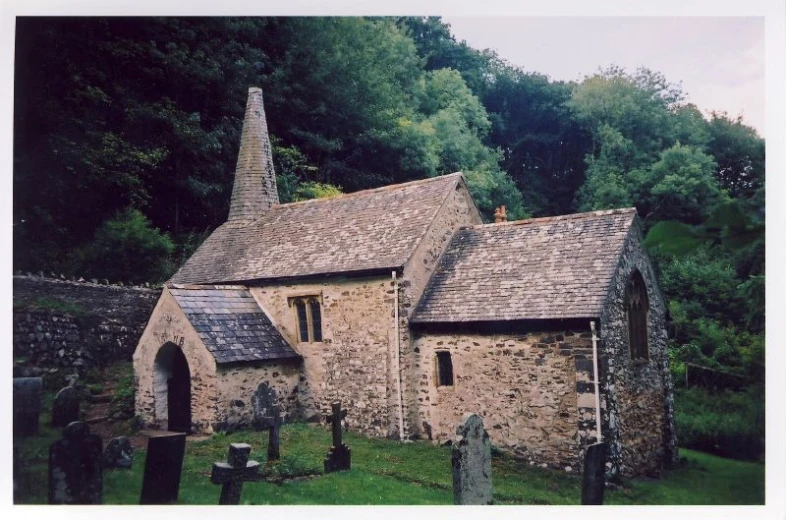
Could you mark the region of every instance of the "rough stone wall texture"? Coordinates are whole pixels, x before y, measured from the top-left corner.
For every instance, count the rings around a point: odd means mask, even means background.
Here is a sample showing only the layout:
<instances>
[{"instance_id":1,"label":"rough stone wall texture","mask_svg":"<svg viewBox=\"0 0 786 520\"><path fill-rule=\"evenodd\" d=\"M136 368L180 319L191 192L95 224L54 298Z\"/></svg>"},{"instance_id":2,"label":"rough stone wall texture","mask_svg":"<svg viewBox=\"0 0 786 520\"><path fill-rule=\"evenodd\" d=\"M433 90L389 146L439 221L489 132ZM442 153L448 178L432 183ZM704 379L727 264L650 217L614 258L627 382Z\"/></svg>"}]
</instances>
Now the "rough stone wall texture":
<instances>
[{"instance_id":1,"label":"rough stone wall texture","mask_svg":"<svg viewBox=\"0 0 786 520\"><path fill-rule=\"evenodd\" d=\"M308 283L250 288L251 293L284 336L303 358L302 373L296 388L303 418L318 419L330 413L330 403L339 400L347 411L346 423L349 428L373 436L389 436L391 426L395 421L390 409L391 393L396 391L392 358L394 346L394 292L391 278L365 278L361 279L338 279L317 283ZM298 341L295 310L289 303L291 297L318 296L322 302L322 342L304 343Z\"/></svg>"},{"instance_id":2,"label":"rough stone wall texture","mask_svg":"<svg viewBox=\"0 0 786 520\"><path fill-rule=\"evenodd\" d=\"M594 442L594 394L586 392L586 363L592 360L591 338L587 331L564 331L515 335L485 334L440 334L424 333L414 340L419 377L418 390L419 416L421 428L430 439L441 442L450 440L464 413L476 413L481 416L494 445L534 464L580 472L583 446ZM451 355L454 378L454 386L437 386L436 351L448 351Z\"/></svg>"},{"instance_id":3,"label":"rough stone wall texture","mask_svg":"<svg viewBox=\"0 0 786 520\"><path fill-rule=\"evenodd\" d=\"M601 320L601 332L604 363L602 377L608 400L603 422L610 436L609 456L612 476L616 471L625 476L645 474L656 475L676 461L677 453L674 419L673 388L668 366L666 318L666 307L651 262L641 247L642 236L638 226L633 225L625 244ZM627 315L624 306L627 283L633 270L638 270L645 281L649 303L649 311L647 316L649 355L648 361L632 360L629 345Z\"/></svg>"},{"instance_id":4,"label":"rough stone wall texture","mask_svg":"<svg viewBox=\"0 0 786 520\"><path fill-rule=\"evenodd\" d=\"M15 359L24 359L19 370L35 372L75 368L79 371L95 366L105 366L119 360L129 361L161 291L146 288L109 286L85 282L76 282L42 278L35 276L13 276L13 350ZM73 308L76 312L61 311L56 306Z\"/></svg>"},{"instance_id":5,"label":"rough stone wall texture","mask_svg":"<svg viewBox=\"0 0 786 520\"><path fill-rule=\"evenodd\" d=\"M298 395L301 372L300 362L271 362L224 367L219 365L217 373L217 382L218 390L216 423L219 430L233 430L239 428L251 428L254 416L252 397L260 383L266 382L275 392L284 423L301 418Z\"/></svg>"},{"instance_id":6,"label":"rough stone wall texture","mask_svg":"<svg viewBox=\"0 0 786 520\"><path fill-rule=\"evenodd\" d=\"M410 259L404 267L403 274L399 283L399 314L400 354L404 416L404 438L417 438L425 435L421 428L419 415L417 358L411 340L412 336L409 326L409 319L421 298L430 278L453 235L460 227L482 223L482 219L463 180L447 198ZM392 409L398 410L397 395L394 388L394 399L391 403ZM398 436L398 427L396 423L394 435Z\"/></svg>"},{"instance_id":7,"label":"rough stone wall texture","mask_svg":"<svg viewBox=\"0 0 786 520\"><path fill-rule=\"evenodd\" d=\"M191 378L191 411L192 431L200 433L212 433L217 427L218 407L218 396L215 360L206 348L182 311L168 291L165 288L133 355L135 390L135 404L136 414L143 426L156 429L167 429L166 407L161 400L166 399L166 395L156 383L156 358L161 348L167 344L174 344L182 350L188 364Z\"/></svg>"}]
</instances>

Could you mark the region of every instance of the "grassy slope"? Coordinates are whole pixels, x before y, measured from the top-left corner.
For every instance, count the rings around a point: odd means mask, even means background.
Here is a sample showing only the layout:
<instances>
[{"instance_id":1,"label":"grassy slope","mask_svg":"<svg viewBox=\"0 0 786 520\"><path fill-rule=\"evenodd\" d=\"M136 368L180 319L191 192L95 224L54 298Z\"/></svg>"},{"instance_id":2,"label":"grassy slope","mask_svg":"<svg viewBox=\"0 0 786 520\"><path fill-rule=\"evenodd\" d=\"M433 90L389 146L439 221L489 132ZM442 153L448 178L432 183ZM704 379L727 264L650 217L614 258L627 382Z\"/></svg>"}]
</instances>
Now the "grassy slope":
<instances>
[{"instance_id":1,"label":"grassy slope","mask_svg":"<svg viewBox=\"0 0 786 520\"><path fill-rule=\"evenodd\" d=\"M348 434L344 437L352 450L352 471L321 476L322 462L330 441L328 428L295 424L286 426L281 430L282 462L265 466L264 473L274 480L299 476L304 478L279 482L257 482L244 485L242 502L250 504L452 504L452 487L449 448L434 446L428 442L400 443ZM636 480L607 493L607 504L762 504L764 500L764 465L730 460L683 449L688 464L659 480ZM502 455L493 458L494 496L496 502L506 504L578 504L580 499L580 480L578 476L532 467ZM252 460L265 461L267 434L260 432L238 432L230 435L219 434L206 441L187 442L179 504L217 504L220 491L209 479L212 462L225 460L230 442L246 442L252 445ZM26 462L18 479L20 489L16 503L46 503L46 456L48 445L58 436L42 421L42 436L19 443L20 454ZM144 452L138 451L135 455L133 470L108 470L104 476L105 504L138 504L144 465Z\"/></svg>"}]
</instances>

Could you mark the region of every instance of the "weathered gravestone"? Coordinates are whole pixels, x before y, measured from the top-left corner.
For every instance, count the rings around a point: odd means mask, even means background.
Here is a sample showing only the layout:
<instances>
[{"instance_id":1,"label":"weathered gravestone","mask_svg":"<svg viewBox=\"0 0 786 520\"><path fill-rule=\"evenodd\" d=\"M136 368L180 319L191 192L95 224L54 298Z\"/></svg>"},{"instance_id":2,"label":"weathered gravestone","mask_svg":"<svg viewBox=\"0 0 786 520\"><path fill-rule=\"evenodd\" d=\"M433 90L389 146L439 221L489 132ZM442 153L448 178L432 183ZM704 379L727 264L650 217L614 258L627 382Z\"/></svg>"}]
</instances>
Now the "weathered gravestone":
<instances>
[{"instance_id":1,"label":"weathered gravestone","mask_svg":"<svg viewBox=\"0 0 786 520\"><path fill-rule=\"evenodd\" d=\"M42 386L42 377L13 378L13 430L14 436L34 436L38 434L39 418L41 408Z\"/></svg>"},{"instance_id":2,"label":"weathered gravestone","mask_svg":"<svg viewBox=\"0 0 786 520\"><path fill-rule=\"evenodd\" d=\"M263 428L269 430L269 438L267 456L268 461L280 460L280 428L282 424L282 419L280 413L280 407L277 405L273 405L270 410L270 416L267 416L262 419L261 424Z\"/></svg>"},{"instance_id":3,"label":"weathered gravestone","mask_svg":"<svg viewBox=\"0 0 786 520\"><path fill-rule=\"evenodd\" d=\"M276 392L267 383L263 382L257 388L252 397L253 418L252 425L255 429L260 430L267 429L266 422L266 418L271 416L273 407L276 406L277 400Z\"/></svg>"},{"instance_id":4,"label":"weathered gravestone","mask_svg":"<svg viewBox=\"0 0 786 520\"><path fill-rule=\"evenodd\" d=\"M105 449L103 456L103 463L105 468L118 468L127 469L132 467L133 459L133 448L128 438L124 436L119 436L110 440Z\"/></svg>"},{"instance_id":5,"label":"weathered gravestone","mask_svg":"<svg viewBox=\"0 0 786 520\"><path fill-rule=\"evenodd\" d=\"M75 386L71 385L63 388L57 393L52 406L52 427L63 427L74 421L78 421L79 417L80 393Z\"/></svg>"},{"instance_id":6,"label":"weathered gravestone","mask_svg":"<svg viewBox=\"0 0 786 520\"><path fill-rule=\"evenodd\" d=\"M492 503L491 445L488 435L483 426L482 418L475 414L464 414L463 422L456 430L457 436L452 448L453 488L454 496L454 503L460 505L483 505Z\"/></svg>"},{"instance_id":7,"label":"weathered gravestone","mask_svg":"<svg viewBox=\"0 0 786 520\"><path fill-rule=\"evenodd\" d=\"M212 465L211 482L215 484L223 484L219 501L219 505L239 505L243 482L258 480L260 467L258 461L249 461L251 446L247 444L233 443L229 447L228 463L217 462Z\"/></svg>"},{"instance_id":8,"label":"weathered gravestone","mask_svg":"<svg viewBox=\"0 0 786 520\"><path fill-rule=\"evenodd\" d=\"M581 505L602 505L604 500L605 480L605 468L607 449L607 444L603 443L598 443L588 446L585 454L582 486Z\"/></svg>"},{"instance_id":9,"label":"weathered gravestone","mask_svg":"<svg viewBox=\"0 0 786 520\"><path fill-rule=\"evenodd\" d=\"M176 502L178 497L185 447L186 433L166 432L149 438L141 493L140 504L168 504Z\"/></svg>"},{"instance_id":10,"label":"weathered gravestone","mask_svg":"<svg viewBox=\"0 0 786 520\"><path fill-rule=\"evenodd\" d=\"M89 427L84 422L72 422L63 430L63 438L52 444L49 451L48 486L48 500L50 504L102 504L102 466L101 461L102 445L100 437L89 433Z\"/></svg>"},{"instance_id":11,"label":"weathered gravestone","mask_svg":"<svg viewBox=\"0 0 786 520\"><path fill-rule=\"evenodd\" d=\"M324 464L325 472L327 473L344 470L349 470L351 465L351 451L346 445L342 443L342 432L341 421L346 412L342 412L340 402L331 403L332 413L330 419L332 426L332 445L325 459Z\"/></svg>"}]
</instances>

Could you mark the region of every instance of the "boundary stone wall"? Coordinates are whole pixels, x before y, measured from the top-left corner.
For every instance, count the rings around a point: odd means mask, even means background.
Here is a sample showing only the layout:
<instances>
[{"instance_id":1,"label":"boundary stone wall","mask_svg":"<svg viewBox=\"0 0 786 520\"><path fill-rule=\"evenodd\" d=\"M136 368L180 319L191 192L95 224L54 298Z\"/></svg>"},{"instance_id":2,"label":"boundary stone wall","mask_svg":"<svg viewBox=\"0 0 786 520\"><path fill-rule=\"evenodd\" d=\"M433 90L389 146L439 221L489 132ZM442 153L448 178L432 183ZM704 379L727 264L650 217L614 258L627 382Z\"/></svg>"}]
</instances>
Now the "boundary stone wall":
<instances>
[{"instance_id":1,"label":"boundary stone wall","mask_svg":"<svg viewBox=\"0 0 786 520\"><path fill-rule=\"evenodd\" d=\"M13 279L13 354L15 362L14 376L64 375L76 372L82 373L93 367L103 367L117 361L131 361L134 350L160 294L160 289L70 281L32 276L15 275Z\"/></svg>"}]
</instances>

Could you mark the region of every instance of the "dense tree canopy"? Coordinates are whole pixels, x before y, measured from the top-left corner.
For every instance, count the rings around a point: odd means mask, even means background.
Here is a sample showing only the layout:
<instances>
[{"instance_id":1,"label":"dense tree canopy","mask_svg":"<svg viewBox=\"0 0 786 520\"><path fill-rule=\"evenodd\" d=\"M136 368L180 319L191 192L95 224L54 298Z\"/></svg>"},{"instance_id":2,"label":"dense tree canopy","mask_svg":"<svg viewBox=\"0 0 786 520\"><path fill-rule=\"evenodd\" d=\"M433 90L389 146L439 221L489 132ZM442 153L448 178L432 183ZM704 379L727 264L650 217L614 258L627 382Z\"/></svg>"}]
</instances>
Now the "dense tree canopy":
<instances>
[{"instance_id":1,"label":"dense tree canopy","mask_svg":"<svg viewBox=\"0 0 786 520\"><path fill-rule=\"evenodd\" d=\"M508 206L511 219L635 205L643 222L669 305L674 358L758 377L763 351L764 253L764 140L741 119L716 112L707 120L678 87L656 71L608 67L578 83L559 82L457 41L440 18L18 18L14 111L14 268L137 281L164 281L217 225L226 218L247 89L254 84L263 88L281 200L288 202L462 171L485 218L501 203Z\"/></svg>"}]
</instances>

